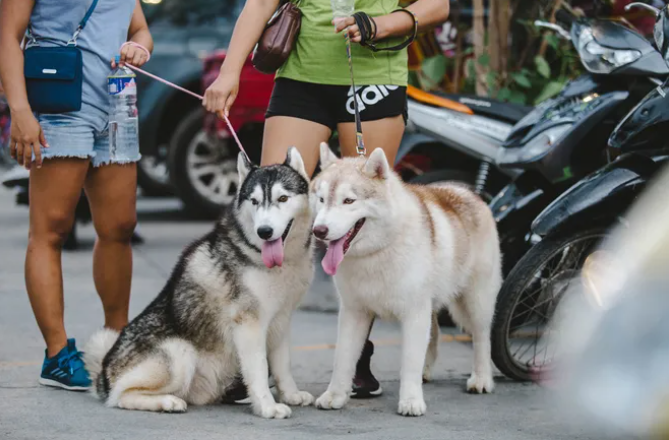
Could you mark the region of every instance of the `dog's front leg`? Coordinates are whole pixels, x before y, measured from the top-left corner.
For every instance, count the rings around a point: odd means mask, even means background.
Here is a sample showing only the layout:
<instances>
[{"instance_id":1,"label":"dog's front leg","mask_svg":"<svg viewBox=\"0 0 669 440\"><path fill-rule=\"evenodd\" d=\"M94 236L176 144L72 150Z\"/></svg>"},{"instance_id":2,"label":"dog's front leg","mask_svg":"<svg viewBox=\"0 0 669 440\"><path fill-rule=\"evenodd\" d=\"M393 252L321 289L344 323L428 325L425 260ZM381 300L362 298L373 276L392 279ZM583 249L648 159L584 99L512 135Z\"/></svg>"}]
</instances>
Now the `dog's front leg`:
<instances>
[{"instance_id":1,"label":"dog's front leg","mask_svg":"<svg viewBox=\"0 0 669 440\"><path fill-rule=\"evenodd\" d=\"M331 381L326 392L321 395L316 401L316 407L322 409L340 409L345 405L349 398L357 361L360 355L372 321L372 315L364 310L355 307L347 306L342 302L339 313L338 332L333 371Z\"/></svg>"},{"instance_id":2,"label":"dog's front leg","mask_svg":"<svg viewBox=\"0 0 669 440\"><path fill-rule=\"evenodd\" d=\"M282 402L294 406L306 406L311 405L314 401L314 397L308 392L299 390L291 373L290 356L290 315L286 318L277 318L270 335L269 352L269 360L270 370L275 378Z\"/></svg>"},{"instance_id":3,"label":"dog's front leg","mask_svg":"<svg viewBox=\"0 0 669 440\"><path fill-rule=\"evenodd\" d=\"M432 308L428 303L425 307L413 310L402 320L402 360L400 384L400 398L398 408L398 413L405 416L423 416L426 411L426 405L423 397L422 382L422 375L430 336Z\"/></svg>"},{"instance_id":4,"label":"dog's front leg","mask_svg":"<svg viewBox=\"0 0 669 440\"><path fill-rule=\"evenodd\" d=\"M257 319L247 319L234 328L234 341L238 354L243 376L251 399L254 412L261 417L281 419L290 417L291 411L289 407L275 401L268 384L268 369L266 343L267 329Z\"/></svg>"}]
</instances>

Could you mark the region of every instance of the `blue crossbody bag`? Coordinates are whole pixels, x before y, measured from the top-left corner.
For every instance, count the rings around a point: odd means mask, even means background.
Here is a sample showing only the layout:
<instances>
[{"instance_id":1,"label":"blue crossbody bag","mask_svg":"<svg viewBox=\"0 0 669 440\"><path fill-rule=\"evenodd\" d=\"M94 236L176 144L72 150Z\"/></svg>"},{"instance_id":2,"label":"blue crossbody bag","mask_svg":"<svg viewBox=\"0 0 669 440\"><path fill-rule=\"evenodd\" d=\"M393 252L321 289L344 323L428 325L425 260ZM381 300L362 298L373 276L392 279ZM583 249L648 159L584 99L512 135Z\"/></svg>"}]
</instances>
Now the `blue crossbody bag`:
<instances>
[{"instance_id":1,"label":"blue crossbody bag","mask_svg":"<svg viewBox=\"0 0 669 440\"><path fill-rule=\"evenodd\" d=\"M66 46L54 47L45 47L39 46L39 39L34 36L29 26L28 33L28 41L24 54L24 73L29 103L34 112L43 113L60 113L80 111L82 104L83 59L81 50L77 46L77 39L97 6L98 0L94 0Z\"/></svg>"}]
</instances>

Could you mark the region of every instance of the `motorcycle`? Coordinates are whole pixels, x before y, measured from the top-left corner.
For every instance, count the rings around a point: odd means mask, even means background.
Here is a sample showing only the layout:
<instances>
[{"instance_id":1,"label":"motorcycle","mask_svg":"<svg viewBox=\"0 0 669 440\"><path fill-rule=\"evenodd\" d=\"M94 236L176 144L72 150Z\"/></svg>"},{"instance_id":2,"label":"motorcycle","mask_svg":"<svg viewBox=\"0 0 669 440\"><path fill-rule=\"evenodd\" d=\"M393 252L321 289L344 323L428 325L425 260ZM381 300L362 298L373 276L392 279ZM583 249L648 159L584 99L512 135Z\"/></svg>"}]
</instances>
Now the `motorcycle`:
<instances>
[{"instance_id":1,"label":"motorcycle","mask_svg":"<svg viewBox=\"0 0 669 440\"><path fill-rule=\"evenodd\" d=\"M396 159L396 169L406 181L426 184L441 181L454 180L469 184L486 202L518 173L510 169L501 171L491 166L502 144L512 131L515 124L531 112L532 108L481 97L449 94L438 92L428 92L409 86L407 90L408 102L408 123Z\"/></svg>"},{"instance_id":2,"label":"motorcycle","mask_svg":"<svg viewBox=\"0 0 669 440\"><path fill-rule=\"evenodd\" d=\"M540 345L542 336L562 297L579 277L585 263L596 248L609 233L611 226L625 223L626 211L669 159L669 143L664 134L669 126L669 111L665 98L669 91L669 79L652 90L623 118L611 133L606 151L609 163L581 179L557 198L538 214L531 224L530 233L538 242L521 258L505 280L498 296L497 309L492 331L492 351L494 364L506 375L517 380L531 380L536 373L550 367L549 345ZM653 8L659 17L655 30L655 41L666 64L669 50L663 36L669 35L666 6L662 11ZM649 6L641 3L632 3L628 8Z\"/></svg>"},{"instance_id":3,"label":"motorcycle","mask_svg":"<svg viewBox=\"0 0 669 440\"><path fill-rule=\"evenodd\" d=\"M537 22L537 26L553 29L563 38L571 40L578 52L582 63L588 72L569 83L559 95L541 104L516 125L500 149L495 162L498 168L521 170L518 176L493 198L489 205L497 222L504 258L503 269L506 276L533 244L528 235L532 221L549 204L581 178L607 163L606 146L608 138L620 119L626 114L651 90L660 84L669 74L669 68L650 42L633 30L615 22L576 18L561 10L558 19L572 26L569 33L557 24Z\"/></svg>"}]
</instances>

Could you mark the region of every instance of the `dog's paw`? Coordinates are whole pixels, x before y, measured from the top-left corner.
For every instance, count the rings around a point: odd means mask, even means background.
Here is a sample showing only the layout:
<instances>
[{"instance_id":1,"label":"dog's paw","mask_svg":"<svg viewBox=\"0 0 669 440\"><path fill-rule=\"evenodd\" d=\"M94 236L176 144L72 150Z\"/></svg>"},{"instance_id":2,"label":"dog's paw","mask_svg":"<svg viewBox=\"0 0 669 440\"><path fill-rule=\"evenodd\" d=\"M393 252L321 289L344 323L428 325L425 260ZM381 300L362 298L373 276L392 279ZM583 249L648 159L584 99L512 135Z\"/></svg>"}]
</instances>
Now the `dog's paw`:
<instances>
[{"instance_id":1,"label":"dog's paw","mask_svg":"<svg viewBox=\"0 0 669 440\"><path fill-rule=\"evenodd\" d=\"M315 404L316 408L328 410L333 409L341 409L347 402L349 398L348 393L338 393L332 392L328 390L324 393L316 400Z\"/></svg>"},{"instance_id":2,"label":"dog's paw","mask_svg":"<svg viewBox=\"0 0 669 440\"><path fill-rule=\"evenodd\" d=\"M181 413L186 412L187 408L187 403L182 399L172 395L165 395L161 400L161 411L169 413Z\"/></svg>"},{"instance_id":3,"label":"dog's paw","mask_svg":"<svg viewBox=\"0 0 669 440\"><path fill-rule=\"evenodd\" d=\"M299 391L289 394L282 395L281 401L286 404L293 406L307 406L311 405L314 401L314 397L310 393L303 391Z\"/></svg>"},{"instance_id":4,"label":"dog's paw","mask_svg":"<svg viewBox=\"0 0 669 440\"><path fill-rule=\"evenodd\" d=\"M260 416L267 419L283 419L288 418L292 415L292 411L287 405L280 403L276 403L262 406L256 413Z\"/></svg>"},{"instance_id":5,"label":"dog's paw","mask_svg":"<svg viewBox=\"0 0 669 440\"><path fill-rule=\"evenodd\" d=\"M492 375L484 375L472 374L472 376L468 379L467 384L467 392L471 394L479 394L492 393L494 389L494 383Z\"/></svg>"},{"instance_id":6,"label":"dog's paw","mask_svg":"<svg viewBox=\"0 0 669 440\"><path fill-rule=\"evenodd\" d=\"M430 368L426 367L425 368L423 372L422 379L423 384L424 383L427 383L431 381L431 373Z\"/></svg>"},{"instance_id":7,"label":"dog's paw","mask_svg":"<svg viewBox=\"0 0 669 440\"><path fill-rule=\"evenodd\" d=\"M399 401L398 408L398 413L403 416L411 416L415 417L425 415L427 407L425 401L420 398L410 398L408 399L404 399Z\"/></svg>"}]
</instances>

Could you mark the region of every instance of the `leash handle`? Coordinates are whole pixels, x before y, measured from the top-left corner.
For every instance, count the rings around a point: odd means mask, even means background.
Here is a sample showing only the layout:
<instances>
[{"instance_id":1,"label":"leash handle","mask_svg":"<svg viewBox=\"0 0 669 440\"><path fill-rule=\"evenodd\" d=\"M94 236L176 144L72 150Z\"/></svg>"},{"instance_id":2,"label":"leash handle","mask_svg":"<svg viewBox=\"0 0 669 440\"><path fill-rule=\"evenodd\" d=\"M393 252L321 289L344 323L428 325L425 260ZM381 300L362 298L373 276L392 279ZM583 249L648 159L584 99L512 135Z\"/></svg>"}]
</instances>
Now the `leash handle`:
<instances>
[{"instance_id":1,"label":"leash handle","mask_svg":"<svg viewBox=\"0 0 669 440\"><path fill-rule=\"evenodd\" d=\"M120 51L122 51L124 47L128 46L135 47L143 51L147 56L147 58L146 62L150 61L151 57L151 52L144 46L138 43L131 41L127 41L121 46Z\"/></svg>"},{"instance_id":2,"label":"leash handle","mask_svg":"<svg viewBox=\"0 0 669 440\"><path fill-rule=\"evenodd\" d=\"M351 41L350 36L347 30L345 30L346 49L350 74L355 115L356 131L356 143L357 153L362 156L366 156L366 149L364 144L361 119L358 106L357 93L354 80L353 67L351 49Z\"/></svg>"},{"instance_id":3,"label":"leash handle","mask_svg":"<svg viewBox=\"0 0 669 440\"><path fill-rule=\"evenodd\" d=\"M158 76L148 72L138 67L132 65L128 63L124 64L133 70L160 82L168 86L185 93L190 95L202 101L205 98L203 96L175 84ZM229 130L236 142L239 149L245 155L247 159L251 162L250 158L243 146L228 117L223 113L223 118L227 125Z\"/></svg>"}]
</instances>

